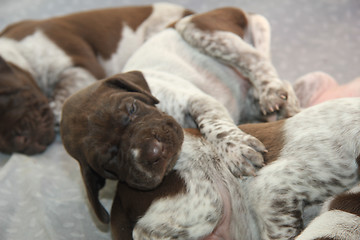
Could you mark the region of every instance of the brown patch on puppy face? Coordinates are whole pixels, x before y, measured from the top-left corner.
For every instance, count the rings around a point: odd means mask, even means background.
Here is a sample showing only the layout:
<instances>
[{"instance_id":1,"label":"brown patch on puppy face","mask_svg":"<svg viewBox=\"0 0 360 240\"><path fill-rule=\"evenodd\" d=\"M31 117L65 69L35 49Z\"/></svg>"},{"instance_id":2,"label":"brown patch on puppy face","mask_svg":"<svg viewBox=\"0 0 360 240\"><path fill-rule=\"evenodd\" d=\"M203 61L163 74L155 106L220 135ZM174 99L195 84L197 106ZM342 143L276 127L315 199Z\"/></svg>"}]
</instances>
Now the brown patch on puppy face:
<instances>
[{"instance_id":1,"label":"brown patch on puppy face","mask_svg":"<svg viewBox=\"0 0 360 240\"><path fill-rule=\"evenodd\" d=\"M55 137L54 124L54 115L49 107L47 99L37 86L30 75L11 64L7 63L0 57L0 143L0 151L9 154L15 152L23 153L30 155L43 152L50 143L52 143Z\"/></svg>"},{"instance_id":2,"label":"brown patch on puppy face","mask_svg":"<svg viewBox=\"0 0 360 240\"><path fill-rule=\"evenodd\" d=\"M171 117L159 111L154 105L159 101L152 96L144 78L140 72L133 72L119 74L98 82L70 97L64 104L61 125L61 134L65 148L71 156L79 161L90 200L99 218L104 222L108 222L108 215L98 200L98 191L102 188L105 178L116 179L126 182L130 186L139 189L152 189L158 186L164 177L173 167L177 159L183 140L183 131L179 124Z\"/></svg>"},{"instance_id":3,"label":"brown patch on puppy face","mask_svg":"<svg viewBox=\"0 0 360 240\"><path fill-rule=\"evenodd\" d=\"M267 164L277 159L284 145L284 139L283 126L286 120L279 120L279 121L264 123L247 124L239 125L239 128L243 131L255 137L262 142L268 151L268 152L264 154L264 159L266 164Z\"/></svg>"}]
</instances>

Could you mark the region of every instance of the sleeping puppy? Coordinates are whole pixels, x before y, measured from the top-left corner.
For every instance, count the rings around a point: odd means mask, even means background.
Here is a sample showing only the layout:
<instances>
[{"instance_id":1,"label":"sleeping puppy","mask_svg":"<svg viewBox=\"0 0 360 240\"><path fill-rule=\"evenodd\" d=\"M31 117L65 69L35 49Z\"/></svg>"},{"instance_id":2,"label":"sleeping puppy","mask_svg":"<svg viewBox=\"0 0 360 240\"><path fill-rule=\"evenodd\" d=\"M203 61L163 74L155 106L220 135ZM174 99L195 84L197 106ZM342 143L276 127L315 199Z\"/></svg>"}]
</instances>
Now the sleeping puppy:
<instances>
[{"instance_id":1,"label":"sleeping puppy","mask_svg":"<svg viewBox=\"0 0 360 240\"><path fill-rule=\"evenodd\" d=\"M20 152L30 155L44 151L49 144L55 139L54 125L54 116L49 106L48 100L33 80L29 73L23 71L15 65L5 61L0 57L0 145L0 151L4 153ZM14 81L14 76L17 79Z\"/></svg>"},{"instance_id":2,"label":"sleeping puppy","mask_svg":"<svg viewBox=\"0 0 360 240\"><path fill-rule=\"evenodd\" d=\"M106 223L108 217L97 198L99 189L105 184L103 178L117 178L135 187L153 188L160 183L167 171L151 174L145 173L145 179L140 178L137 186L134 182L138 175L133 173L124 164L123 153L133 162L140 162L147 158L146 153L136 146L119 147L125 139L135 134L123 133L122 127L117 130L117 125L135 125L134 130L141 131L143 122L131 121L119 122L119 118L127 117L131 119L134 109L141 115L144 109L135 107L140 99L127 99L131 107L115 108L125 100L121 95L111 95L114 90L135 92L140 96L145 91L148 98L152 90L157 98L161 98L160 109L151 108L151 111L164 112L174 118L182 127L191 126L198 126L207 140L211 142L232 173L237 177L248 174L253 175L257 166L262 166L263 162L262 154L265 150L263 144L255 138L239 130L234 123L246 119L253 121L264 120L263 111L276 112L281 117L294 115L298 110L297 100L290 86L279 80L266 54L268 50L261 52L245 42L241 37L245 31L251 32L256 43L260 41L259 31L266 32L263 41L267 40L267 22L263 17L256 15L248 16L239 9L226 8L211 12L178 22L175 26L182 26L182 30L205 17L206 22L209 17L215 21L222 21L223 25L232 24L228 32L210 31L205 36L224 37L225 44L217 39L211 41L212 46L218 48L219 58L201 53L199 48L192 48L175 29L165 30L147 41L149 43L140 48L129 63L128 68L137 66L143 71L129 72L106 79L70 97L64 105L61 126L61 133L64 144L69 154L80 162L84 180L92 179L87 186L89 198L99 218ZM251 78L256 87L252 87L241 77L239 70ZM234 53L229 56L240 62L224 64L229 50ZM226 97L230 104L215 100L227 92ZM205 92L204 85L218 89L211 94ZM177 150L167 150L167 145L159 148L176 154ZM148 182L159 173L156 183ZM141 164L137 166L140 172L145 172ZM226 107L236 112L231 116ZM234 34L231 30L238 30L240 35ZM116 133L114 137L108 137L109 133ZM231 85L235 92L228 92ZM131 89L125 85L137 85ZM138 138L139 144L146 140ZM126 176L123 171L130 171ZM198 36L201 32L193 32ZM183 32L184 36L191 34ZM248 19L252 24L247 25ZM149 103L156 104L157 100ZM258 64L252 61L259 60ZM142 103L149 104L146 100ZM180 138L178 133L175 137Z\"/></svg>"},{"instance_id":3,"label":"sleeping puppy","mask_svg":"<svg viewBox=\"0 0 360 240\"><path fill-rule=\"evenodd\" d=\"M139 189L151 189L160 184L163 178L173 167L178 157L183 140L182 128L174 119L158 110L155 105L159 101L152 96L144 78L141 73L136 71L123 74L119 74L107 79L99 81L85 89L75 94L65 102L63 110L63 117L61 121L61 136L65 148L72 157L79 161L82 175L90 202L100 220L105 223L109 222L109 217L107 212L99 201L98 193L105 183L105 179L115 179L126 182L129 186Z\"/></svg>"},{"instance_id":4,"label":"sleeping puppy","mask_svg":"<svg viewBox=\"0 0 360 240\"><path fill-rule=\"evenodd\" d=\"M191 12L178 5L163 3L159 3L151 6L112 8L77 13L69 15L42 20L31 20L19 22L11 25L4 29L0 34L0 151L7 153L18 152L28 154L38 153L44 151L54 138L54 116L56 124L60 122L62 104L66 98L83 87L87 86L99 79L112 75L121 71L127 59L141 44L155 33L165 28L170 24Z\"/></svg>"},{"instance_id":5,"label":"sleeping puppy","mask_svg":"<svg viewBox=\"0 0 360 240\"><path fill-rule=\"evenodd\" d=\"M220 8L209 12L187 16L175 23L173 28L166 29L157 34L139 48L125 65L124 71L140 70L145 78L153 95L160 100L159 109L174 117L182 127L188 127L199 128L201 132L208 141L213 144L221 158L227 162L230 170L235 176L248 175L254 175L255 171L253 164L262 165L262 153L265 149L261 142L237 128L237 124L241 122L266 121L269 114L279 118L292 116L300 110L295 94L289 84L280 80L270 60L269 54L270 28L266 18L256 14L248 14L237 8Z\"/></svg>"},{"instance_id":6,"label":"sleeping puppy","mask_svg":"<svg viewBox=\"0 0 360 240\"><path fill-rule=\"evenodd\" d=\"M295 239L297 240L314 240L318 239L327 240L356 240L360 239L360 228L359 230L360 222L360 185L359 185L344 193L340 194L328 201L324 205L322 214L313 220L309 226Z\"/></svg>"},{"instance_id":7,"label":"sleeping puppy","mask_svg":"<svg viewBox=\"0 0 360 240\"><path fill-rule=\"evenodd\" d=\"M268 150L264 157L268 165L259 170L256 177L251 177L243 180L233 177L223 160L217 155L213 145L206 141L199 133L186 131L181 153L173 171L166 176L160 186L151 191L138 191L121 182L118 183L117 192L111 211L111 226L114 238L123 240L132 239L188 239L225 240L292 239L298 235L303 228L303 208L313 204L321 204L330 196L336 195L353 186L358 182L358 166L360 158L360 97L351 99L339 99L320 104L303 111L291 118L277 122L241 125L242 130L256 137L263 142ZM339 204L333 201L331 207ZM314 235L317 231L311 231Z\"/></svg>"}]
</instances>

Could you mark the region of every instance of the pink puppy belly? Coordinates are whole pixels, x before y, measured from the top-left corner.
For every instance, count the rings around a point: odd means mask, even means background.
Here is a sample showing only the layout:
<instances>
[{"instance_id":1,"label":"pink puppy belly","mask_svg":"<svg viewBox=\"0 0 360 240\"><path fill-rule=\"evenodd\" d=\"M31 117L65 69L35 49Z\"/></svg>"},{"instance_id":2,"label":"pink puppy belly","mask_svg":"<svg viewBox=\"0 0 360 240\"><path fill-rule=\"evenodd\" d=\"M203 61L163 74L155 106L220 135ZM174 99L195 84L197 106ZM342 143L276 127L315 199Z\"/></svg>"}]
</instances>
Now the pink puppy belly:
<instances>
[{"instance_id":1,"label":"pink puppy belly","mask_svg":"<svg viewBox=\"0 0 360 240\"><path fill-rule=\"evenodd\" d=\"M228 190L225 186L224 184L218 183L217 184L217 188L221 196L223 204L223 214L222 219L221 219L216 227L211 234L203 239L204 240L233 240L230 235L231 214L232 211L230 195Z\"/></svg>"}]
</instances>

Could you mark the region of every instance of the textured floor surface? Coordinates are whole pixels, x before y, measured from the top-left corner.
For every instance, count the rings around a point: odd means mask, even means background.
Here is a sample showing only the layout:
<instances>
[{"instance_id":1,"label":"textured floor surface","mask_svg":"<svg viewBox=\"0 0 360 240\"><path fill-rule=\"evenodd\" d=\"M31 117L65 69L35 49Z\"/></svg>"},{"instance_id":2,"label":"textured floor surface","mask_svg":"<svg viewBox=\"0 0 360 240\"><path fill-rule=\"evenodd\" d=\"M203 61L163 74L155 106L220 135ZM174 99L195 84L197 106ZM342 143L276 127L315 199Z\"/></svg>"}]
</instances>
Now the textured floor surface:
<instances>
[{"instance_id":1,"label":"textured floor surface","mask_svg":"<svg viewBox=\"0 0 360 240\"><path fill-rule=\"evenodd\" d=\"M281 78L293 81L300 76L309 72L320 70L328 73L340 82L346 82L360 76L360 17L360 0L298 0L294 1L288 0L217 0L195 1L191 0L173 1L168 2L178 3L196 11L201 12L223 6L236 6L248 11L256 12L262 14L268 18L272 27L272 58ZM28 18L35 18L39 19L83 10L115 6L148 4L159 1L152 0L148 1L140 0L19 0L0 0L0 29L12 22Z\"/></svg>"}]
</instances>

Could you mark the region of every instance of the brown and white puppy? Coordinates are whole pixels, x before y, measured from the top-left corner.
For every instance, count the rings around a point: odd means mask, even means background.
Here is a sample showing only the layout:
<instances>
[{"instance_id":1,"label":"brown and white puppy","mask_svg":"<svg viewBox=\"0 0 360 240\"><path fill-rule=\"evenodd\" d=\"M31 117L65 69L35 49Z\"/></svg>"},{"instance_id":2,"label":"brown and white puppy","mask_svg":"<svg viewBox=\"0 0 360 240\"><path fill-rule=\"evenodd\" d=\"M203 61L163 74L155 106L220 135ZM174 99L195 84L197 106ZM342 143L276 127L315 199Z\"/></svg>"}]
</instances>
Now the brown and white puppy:
<instances>
[{"instance_id":1,"label":"brown and white puppy","mask_svg":"<svg viewBox=\"0 0 360 240\"><path fill-rule=\"evenodd\" d=\"M183 127L199 127L201 132L214 147L229 169L236 177L254 173L256 166L262 166L263 162L262 154L265 150L263 144L254 137L239 130L234 122L249 120L255 121L264 120L263 111L273 112L278 109L277 114L281 117L292 115L298 111L295 95L287 84L278 79L265 50L262 52L243 40L244 33L235 34L231 32L237 27L251 35L256 41L260 34L268 47L268 23L263 17L256 15L249 16L239 9L233 8L224 8L200 15L190 19L186 18L175 24L175 28L165 30L148 40L132 57L125 68L140 68L142 72L121 74L123 85L128 81L137 82L145 82L150 86L143 91L155 93L156 98L160 98L159 110L152 107L152 111L162 111L171 116ZM97 83L70 97L63 108L63 119L61 123L61 131L65 147L72 156L78 160L82 166L84 181L91 177L92 183L87 185L89 197L97 214L102 221L107 221L107 215L97 199L99 189L104 185L104 178L111 178L115 176L121 181L125 181L134 187L151 188L157 186L146 179L140 179L138 184L133 183L135 178L130 170L116 170L116 174L106 174L112 170L108 165L115 164L122 166L123 158L119 155L121 140L131 136L120 132L114 138L107 136L119 123L118 114L129 115L132 110L124 109L119 110L115 106L122 103L124 99L114 95L112 103L109 98L110 92L115 89L103 88L98 92ZM219 56L213 56L202 53L203 47L192 48L178 31L185 36L192 35L188 28L201 19L209 20L209 16L211 21L222 21L221 26L233 25L226 32L212 30L207 32L193 31L198 37L202 34L208 38L208 43L215 48ZM123 148L130 160L135 163L144 161L148 157L138 153L141 147L128 146ZM255 87L250 87L250 83L240 75L239 70L248 75ZM99 146L103 151L96 151L96 158L87 155ZM136 131L142 131L142 125L136 126L137 122L130 122ZM95 139L91 144L83 141L84 138ZM88 126L79 133L73 129L84 128L79 125ZM160 172L157 185L164 176L164 172ZM98 125L102 131L96 131L96 137L92 136ZM138 144L143 144L144 139L136 139ZM121 171L129 171L128 177ZM141 169L148 178L150 174ZM123 90L134 91L124 87ZM142 85L138 85L139 93ZM248 19L252 24L247 25ZM175 30L180 26L181 30ZM157 175L152 174L153 179ZM100 182L97 186L96 181Z\"/></svg>"},{"instance_id":2,"label":"brown and white puppy","mask_svg":"<svg viewBox=\"0 0 360 240\"><path fill-rule=\"evenodd\" d=\"M322 213L312 221L308 227L295 239L297 240L356 240L360 239L360 228L359 230L360 222L360 184L349 191L338 195L330 200L324 205Z\"/></svg>"},{"instance_id":3,"label":"brown and white puppy","mask_svg":"<svg viewBox=\"0 0 360 240\"><path fill-rule=\"evenodd\" d=\"M262 111L274 112L277 108L280 117L292 115L298 111L295 95L287 84L278 79L267 55L268 48L262 52L243 40L243 36L248 35L253 37L256 44L260 37L267 48L269 44L267 22L263 17L256 15L249 16L239 9L233 8L225 8L194 16L192 19L185 18L174 25L176 29L170 28L159 33L147 41L134 55L127 64L128 68L138 68L143 71L136 76L132 76L132 81L145 81L156 98L161 98L160 109L171 116L184 127L198 127L207 140L212 143L235 176L254 174L255 166L262 166L263 160L262 153L265 149L262 143L255 138L239 130L234 122L238 122L246 119L254 121L264 118ZM104 106L110 105L107 109L109 116L118 114L118 109L110 104L122 103L122 98L109 102L108 95L92 90L97 87L92 86L67 100L63 110L62 133L65 146L71 155L77 159L86 155L89 148L94 148L99 144L103 149L96 159L85 157L80 162L89 162L94 171L106 178L104 171L104 163L109 162L109 152L113 152L116 156L118 148L112 147L118 145L120 136L115 140L107 137L107 132L112 130L118 123L117 118L104 117L100 114L96 119L88 116L97 112L103 112ZM232 27L219 32L209 28L209 32L203 32L195 26L195 33L198 38L201 34L210 39L206 40L217 50L218 57L213 56L202 53L203 47L192 48L179 32L188 37L192 33L187 31L197 22L204 18L208 21L220 21L223 27L230 23ZM91 145L85 144L80 147L84 143L81 139L94 130L87 128L79 135L74 130L84 123L95 127L99 125L105 129L101 140ZM136 149L129 147L134 162L140 162L142 155L138 154ZM103 186L103 181L95 191L88 191L91 199L96 199L98 190ZM250 87L249 83L240 75L239 70L248 76L256 87ZM104 220L106 214L100 214L99 206L95 206L100 219ZM84 114L77 117L78 111L72 109L83 109ZM148 188L153 188L155 184L146 183ZM120 180L124 180L124 175L118 172ZM88 101L93 104L88 110ZM207 89L216 89L216 91L208 92ZM160 174L158 179L162 179L164 174ZM236 34L231 31L242 30ZM229 90L229 86L233 90L224 95ZM141 130L141 126L137 126L136 130ZM235 63L228 62L228 57ZM117 165L123 161L119 158ZM141 179L143 185L145 189L145 182ZM226 97L225 103L221 97ZM131 73L125 73L123 77ZM81 119L76 121L70 119ZM96 134L101 135L100 131Z\"/></svg>"},{"instance_id":4,"label":"brown and white puppy","mask_svg":"<svg viewBox=\"0 0 360 240\"><path fill-rule=\"evenodd\" d=\"M114 239L188 239L225 240L294 239L303 228L303 208L313 204L320 204L328 198L354 186L358 181L358 167L360 156L360 98L332 100L309 108L288 119L271 123L248 124L239 127L244 131L260 139L269 151L264 157L267 165L258 171L257 176L242 180L234 177L211 145L200 135L185 131L185 137L180 156L172 172L164 178L163 183L157 188L151 191L137 191L120 181L111 211L111 225ZM332 206L338 205L333 202Z\"/></svg>"},{"instance_id":5,"label":"brown and white puppy","mask_svg":"<svg viewBox=\"0 0 360 240\"><path fill-rule=\"evenodd\" d=\"M29 154L42 152L52 141L54 134L54 115L56 123L60 122L62 104L67 97L82 88L89 85L97 80L120 72L129 56L146 40L153 35L190 12L182 7L174 4L160 3L149 6L128 7L103 9L77 13L69 15L42 20L29 20L11 24L0 33L0 127L0 151L7 153L18 152ZM50 100L50 106L46 101Z\"/></svg>"},{"instance_id":6,"label":"brown and white puppy","mask_svg":"<svg viewBox=\"0 0 360 240\"><path fill-rule=\"evenodd\" d=\"M109 215L98 200L98 193L105 183L105 179L114 179L126 182L129 186L139 189L151 189L160 184L163 178L173 167L178 157L183 139L182 129L174 119L158 110L155 105L159 101L152 96L144 78L140 72L131 72L124 74L119 74L107 79L99 81L85 89L81 90L64 103L63 116L61 123L61 136L65 148L72 157L79 161L83 178L90 201L97 215L102 222L109 222Z\"/></svg>"},{"instance_id":7,"label":"brown and white puppy","mask_svg":"<svg viewBox=\"0 0 360 240\"><path fill-rule=\"evenodd\" d=\"M261 165L264 146L255 138L237 128L237 124L241 122L266 121L267 115L276 114L278 118L292 116L300 110L295 94L289 84L279 79L276 71L272 64L269 56L270 40L270 27L266 19L260 15L246 13L239 8L228 8L217 9L205 13L191 15L183 18L174 24L174 28L165 29L150 39L135 52L124 67L124 71L138 70L142 72L153 95L160 100L158 108L175 118L178 123L183 127L199 128L204 137L213 144L221 158L228 164L230 170L235 176L248 175L253 175L255 170L253 165Z\"/></svg>"}]
</instances>

